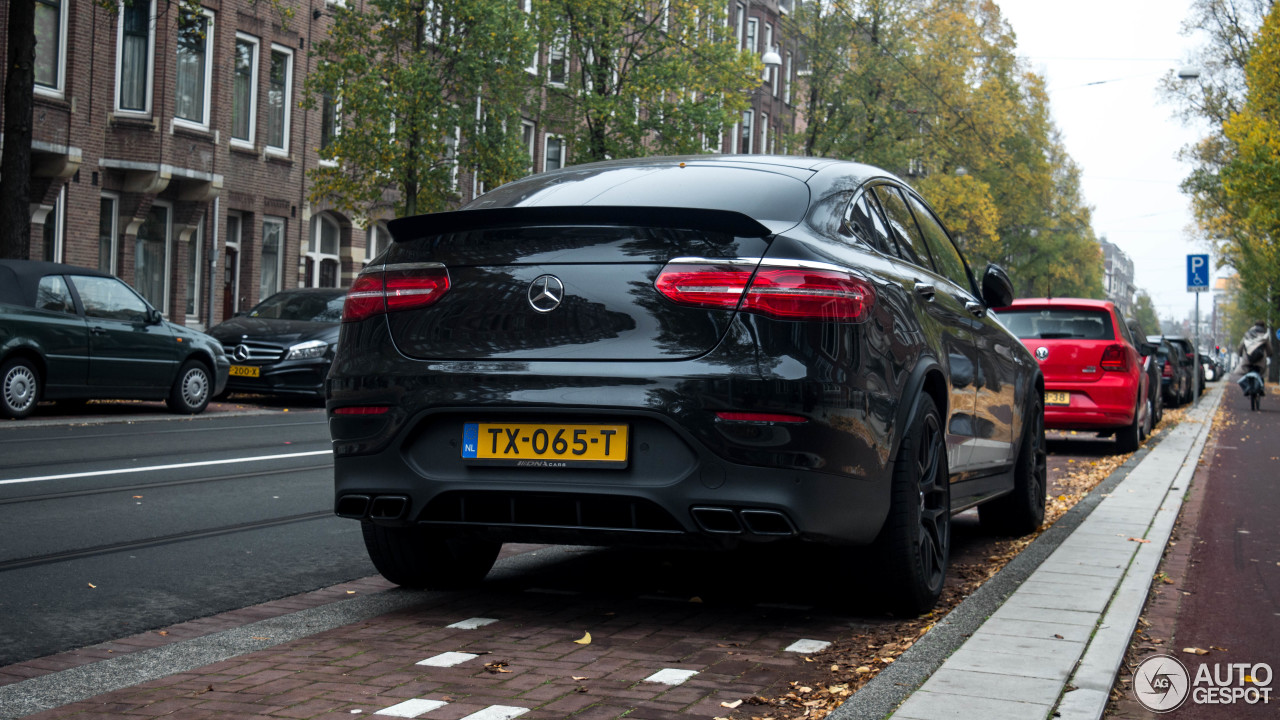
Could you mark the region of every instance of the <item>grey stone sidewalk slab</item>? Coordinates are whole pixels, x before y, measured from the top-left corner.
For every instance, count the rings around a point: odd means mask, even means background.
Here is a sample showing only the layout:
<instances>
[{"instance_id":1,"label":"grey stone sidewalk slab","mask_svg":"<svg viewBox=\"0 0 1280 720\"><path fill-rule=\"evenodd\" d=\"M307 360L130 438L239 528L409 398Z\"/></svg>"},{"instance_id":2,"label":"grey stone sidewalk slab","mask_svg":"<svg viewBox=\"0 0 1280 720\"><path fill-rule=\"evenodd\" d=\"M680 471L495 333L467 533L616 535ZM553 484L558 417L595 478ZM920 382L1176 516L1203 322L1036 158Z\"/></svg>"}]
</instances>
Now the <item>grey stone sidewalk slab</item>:
<instances>
[{"instance_id":1,"label":"grey stone sidewalk slab","mask_svg":"<svg viewBox=\"0 0 1280 720\"><path fill-rule=\"evenodd\" d=\"M1046 717L1052 705L988 698L970 697L948 694L918 691L893 714L894 719L913 720L972 720L977 717L986 720L1027 720Z\"/></svg>"},{"instance_id":2,"label":"grey stone sidewalk slab","mask_svg":"<svg viewBox=\"0 0 1280 720\"><path fill-rule=\"evenodd\" d=\"M991 619L1021 620L1077 626L1087 628L1091 631L1097 625L1097 614L1088 612L1069 610L1039 608L1023 606L1011 606L1006 604L1000 607L996 612L992 614Z\"/></svg>"},{"instance_id":3,"label":"grey stone sidewalk slab","mask_svg":"<svg viewBox=\"0 0 1280 720\"><path fill-rule=\"evenodd\" d=\"M993 651L972 647L967 643L945 661L944 668L1011 675L1022 677L1036 677L1065 682L1079 657L1079 653L1065 652L1041 656L1037 662L1030 662L1027 656Z\"/></svg>"},{"instance_id":4,"label":"grey stone sidewalk slab","mask_svg":"<svg viewBox=\"0 0 1280 720\"><path fill-rule=\"evenodd\" d=\"M982 627L982 632L997 635L1006 635L1027 638L1055 639L1058 635L1063 639L1075 642L1086 642L1092 634L1093 624L1082 625L1063 622L1049 622L1038 620L1013 619L993 616Z\"/></svg>"},{"instance_id":5,"label":"grey stone sidewalk slab","mask_svg":"<svg viewBox=\"0 0 1280 720\"><path fill-rule=\"evenodd\" d=\"M1053 637L1020 637L988 632L985 623L982 630L969 639L965 646L974 649L1016 655L1023 655L1038 659L1045 654L1067 653L1079 656L1085 650L1085 640L1067 640L1064 636L1061 640Z\"/></svg>"},{"instance_id":6,"label":"grey stone sidewalk slab","mask_svg":"<svg viewBox=\"0 0 1280 720\"><path fill-rule=\"evenodd\" d=\"M1106 608L1107 598L1069 596L1057 595L1037 595L1029 593L1016 593L1006 601L1007 605L1030 608L1071 610L1099 614Z\"/></svg>"},{"instance_id":7,"label":"grey stone sidewalk slab","mask_svg":"<svg viewBox=\"0 0 1280 720\"><path fill-rule=\"evenodd\" d=\"M1003 700L1026 703L1049 705L1056 702L1062 689L1060 683L1054 680L982 672L964 671L943 668L934 674L920 690L926 692Z\"/></svg>"}]
</instances>

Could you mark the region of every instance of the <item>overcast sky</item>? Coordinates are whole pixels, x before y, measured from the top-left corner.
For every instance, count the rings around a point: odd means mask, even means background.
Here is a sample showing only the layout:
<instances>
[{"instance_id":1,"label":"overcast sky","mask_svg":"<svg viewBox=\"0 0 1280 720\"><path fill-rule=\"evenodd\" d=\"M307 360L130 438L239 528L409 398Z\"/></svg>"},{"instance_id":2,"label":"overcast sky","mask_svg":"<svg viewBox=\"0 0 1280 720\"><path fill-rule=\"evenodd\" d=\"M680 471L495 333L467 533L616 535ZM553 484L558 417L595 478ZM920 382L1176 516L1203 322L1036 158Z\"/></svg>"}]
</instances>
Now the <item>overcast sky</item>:
<instances>
[{"instance_id":1,"label":"overcast sky","mask_svg":"<svg viewBox=\"0 0 1280 720\"><path fill-rule=\"evenodd\" d=\"M1196 140L1197 130L1184 127L1158 95L1156 86L1163 73L1181 68L1199 39L1180 34L1190 0L1077 0L1067 3L1038 0L996 0L1017 37L1019 52L1031 69L1046 78L1054 121L1063 134L1067 151L1081 168L1085 199L1093 208L1094 231L1117 245L1135 261L1135 284L1150 294L1161 317L1186 318L1194 308L1194 294L1186 292L1186 254L1209 252L1204 242L1193 233L1188 199L1177 188L1190 169L1175 158L1178 149ZM1201 300L1202 316L1211 301L1207 293Z\"/></svg>"}]
</instances>

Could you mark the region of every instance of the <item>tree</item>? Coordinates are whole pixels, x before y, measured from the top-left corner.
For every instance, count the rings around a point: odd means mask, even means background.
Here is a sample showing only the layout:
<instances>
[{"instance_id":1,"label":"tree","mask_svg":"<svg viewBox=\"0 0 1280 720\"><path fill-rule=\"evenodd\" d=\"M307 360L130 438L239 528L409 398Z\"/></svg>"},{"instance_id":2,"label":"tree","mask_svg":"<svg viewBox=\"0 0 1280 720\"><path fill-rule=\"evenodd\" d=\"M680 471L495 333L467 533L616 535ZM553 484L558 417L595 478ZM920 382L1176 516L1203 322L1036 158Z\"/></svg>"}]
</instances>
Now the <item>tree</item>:
<instances>
[{"instance_id":1,"label":"tree","mask_svg":"<svg viewBox=\"0 0 1280 720\"><path fill-rule=\"evenodd\" d=\"M657 154L692 154L718 147L721 132L738 121L749 102L751 91L760 85L763 66L753 53L741 49L727 21L726 3L719 0L536 0L535 5L543 43L547 50L548 85L545 118L566 128L578 162Z\"/></svg>"},{"instance_id":2,"label":"tree","mask_svg":"<svg viewBox=\"0 0 1280 720\"><path fill-rule=\"evenodd\" d=\"M11 0L8 21L6 70L4 92L4 141L0 167L0 258L26 259L30 252L30 156L32 136L35 47L35 0Z\"/></svg>"},{"instance_id":3,"label":"tree","mask_svg":"<svg viewBox=\"0 0 1280 720\"><path fill-rule=\"evenodd\" d=\"M1019 294L1101 297L1102 259L1091 226L1091 211L1080 192L1079 170L1067 154L1051 120L1043 80L1021 67L1013 34L992 0L832 0L801 5L792 20L810 69L803 146L808 153L864 161L910 177L957 236L974 265L996 261L1009 269Z\"/></svg>"},{"instance_id":4,"label":"tree","mask_svg":"<svg viewBox=\"0 0 1280 720\"><path fill-rule=\"evenodd\" d=\"M313 53L320 61L307 79L305 105L320 108L328 122L321 138L320 158L330 161L310 173L312 201L327 200L336 208L367 218L376 208L390 206L397 216L446 209L457 201L458 167L473 169L482 181L493 186L518 177L529 170L520 143L519 110L529 98L531 76L526 70L537 50L529 16L514 3L479 0L369 0L358 10L354 4L331 6L335 19L327 37L315 43Z\"/></svg>"},{"instance_id":5,"label":"tree","mask_svg":"<svg viewBox=\"0 0 1280 720\"><path fill-rule=\"evenodd\" d=\"M1138 322L1144 332L1148 334L1161 334L1160 320L1149 295L1144 291L1139 291L1136 295L1131 317Z\"/></svg>"}]
</instances>

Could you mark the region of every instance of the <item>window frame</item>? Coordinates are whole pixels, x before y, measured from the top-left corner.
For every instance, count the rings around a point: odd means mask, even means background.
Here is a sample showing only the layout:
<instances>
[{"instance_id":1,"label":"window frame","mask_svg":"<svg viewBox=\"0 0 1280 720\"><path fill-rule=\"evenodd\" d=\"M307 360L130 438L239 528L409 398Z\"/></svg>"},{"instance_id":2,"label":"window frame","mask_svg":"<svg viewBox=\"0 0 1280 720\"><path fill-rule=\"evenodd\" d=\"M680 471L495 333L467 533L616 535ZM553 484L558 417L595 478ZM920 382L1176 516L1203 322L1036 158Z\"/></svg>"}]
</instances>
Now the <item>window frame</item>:
<instances>
[{"instance_id":1,"label":"window frame","mask_svg":"<svg viewBox=\"0 0 1280 720\"><path fill-rule=\"evenodd\" d=\"M283 290L283 279L285 248L287 225L286 218L279 216L264 215L262 221L262 228L261 237L258 249L259 269L259 281L258 285L259 297L257 301L259 302ZM263 252L266 246L268 225L279 226L279 232L277 237L274 286L269 293L265 291L266 287L263 272L267 266Z\"/></svg>"},{"instance_id":2,"label":"window frame","mask_svg":"<svg viewBox=\"0 0 1280 720\"><path fill-rule=\"evenodd\" d=\"M196 224L196 228L192 233L188 255L187 278L187 306L184 310L185 324L189 327L200 325L202 290L204 283L202 269L202 263L205 219L203 215Z\"/></svg>"},{"instance_id":3,"label":"window frame","mask_svg":"<svg viewBox=\"0 0 1280 720\"><path fill-rule=\"evenodd\" d=\"M751 154L754 152L755 128L755 114L753 109L745 109L742 114L742 118L740 123L741 131L735 139L739 146L738 151L742 154Z\"/></svg>"},{"instance_id":4,"label":"window frame","mask_svg":"<svg viewBox=\"0 0 1280 720\"><path fill-rule=\"evenodd\" d=\"M117 37L115 90L113 104L115 114L143 118L151 118L153 111L155 63L156 29L157 17L155 0L137 0L137 2L147 1L149 9L148 18L146 75L143 108L139 109L124 107L123 102L124 87L123 78L125 70L124 63L125 15L127 10L122 0L117 23Z\"/></svg>"},{"instance_id":5,"label":"window frame","mask_svg":"<svg viewBox=\"0 0 1280 720\"><path fill-rule=\"evenodd\" d=\"M163 255L163 265L160 296L161 302L156 304L139 289L138 293L149 304L160 312L163 316L168 317L168 311L170 295L170 280L172 269L172 245L173 239L174 205L171 201L154 200L148 213L157 208L165 208L166 212L165 225L163 231L163 239L161 243ZM135 254L134 261L135 285L138 285L137 278L138 253L140 241L135 234Z\"/></svg>"},{"instance_id":6,"label":"window frame","mask_svg":"<svg viewBox=\"0 0 1280 720\"><path fill-rule=\"evenodd\" d=\"M365 258L364 262L366 265L377 257L391 242L391 238L386 223L379 221L370 223L366 237ZM386 238L381 241L380 238Z\"/></svg>"},{"instance_id":7,"label":"window frame","mask_svg":"<svg viewBox=\"0 0 1280 720\"><path fill-rule=\"evenodd\" d=\"M226 213L224 245L224 256L228 259L224 261L224 293L228 278L232 289L231 314L239 312L239 303L241 271L241 252L245 220L245 213L233 210ZM234 249L234 267L229 259L231 256ZM231 219L235 220L233 233L232 224ZM229 272L230 278L226 277Z\"/></svg>"},{"instance_id":8,"label":"window frame","mask_svg":"<svg viewBox=\"0 0 1280 720\"><path fill-rule=\"evenodd\" d=\"M522 118L521 123L521 138L523 143L526 147L528 160L528 172L533 173L537 165L536 145L537 133L537 127L535 122Z\"/></svg>"},{"instance_id":9,"label":"window frame","mask_svg":"<svg viewBox=\"0 0 1280 720\"><path fill-rule=\"evenodd\" d=\"M65 250L67 184L62 184L54 200L53 206L45 216L43 226L43 233L45 243L43 254L44 259L54 262L64 262ZM50 237L50 223L52 223L52 249L48 241Z\"/></svg>"},{"instance_id":10,"label":"window frame","mask_svg":"<svg viewBox=\"0 0 1280 720\"><path fill-rule=\"evenodd\" d=\"M248 33L236 32L233 47L231 90L232 94L231 133L230 145L238 147L251 149L255 147L258 104L257 96L258 92L261 51L261 39ZM249 76L249 84L247 118L248 138L239 138L235 136L236 110L235 84L238 77L236 64L239 58L238 47L243 42L252 46L252 55Z\"/></svg>"},{"instance_id":11,"label":"window frame","mask_svg":"<svg viewBox=\"0 0 1280 720\"><path fill-rule=\"evenodd\" d=\"M564 168L567 164L567 145L564 134L550 133L544 133L543 171L556 170ZM549 150L554 140L559 150L559 164L555 167L549 167L550 159L551 155Z\"/></svg>"},{"instance_id":12,"label":"window frame","mask_svg":"<svg viewBox=\"0 0 1280 720\"><path fill-rule=\"evenodd\" d=\"M99 252L98 269L113 275L117 274L117 268L119 251L120 227L119 223L120 195L110 192L101 192L100 197L99 222L99 237L98 248ZM107 267L103 268L102 255L102 205L103 201L111 203L110 232Z\"/></svg>"},{"instance_id":13,"label":"window frame","mask_svg":"<svg viewBox=\"0 0 1280 720\"><path fill-rule=\"evenodd\" d=\"M342 287L342 226L330 213L321 212L313 216L306 249L302 254L303 261L312 263L310 277L304 275L306 287ZM334 285L321 285L322 269L326 261L333 261L337 267ZM335 246L333 254L325 252L321 243L323 229L329 225L335 233Z\"/></svg>"},{"instance_id":14,"label":"window frame","mask_svg":"<svg viewBox=\"0 0 1280 720\"><path fill-rule=\"evenodd\" d=\"M291 139L293 80L295 61L294 52L292 48L276 43L271 43L271 58L273 64L275 54L279 53L286 58L283 110L280 145L273 144L272 129L270 119L270 106L268 110L267 137L265 141L265 154L280 157L288 157ZM268 78L269 93L273 78Z\"/></svg>"},{"instance_id":15,"label":"window frame","mask_svg":"<svg viewBox=\"0 0 1280 720\"><path fill-rule=\"evenodd\" d=\"M180 80L180 64L177 59L182 49L180 37L175 40L174 91L174 104L172 121L174 126L205 131L209 131L212 114L212 90L215 43L215 13L207 8L201 7L198 13L204 16L206 22L203 52L204 53L201 108L201 118L197 120L180 116L178 106L180 96L176 86ZM180 8L178 23L182 22Z\"/></svg>"},{"instance_id":16,"label":"window frame","mask_svg":"<svg viewBox=\"0 0 1280 720\"><path fill-rule=\"evenodd\" d=\"M33 90L35 94L62 99L65 95L66 89L66 70L68 19L68 5L71 0L35 0L37 6L44 5L56 4L58 15L57 46L54 50L55 54L53 71L56 79L53 85L47 85L42 83L36 78ZM39 55L33 65L33 75L38 76L37 67L39 63Z\"/></svg>"}]
</instances>

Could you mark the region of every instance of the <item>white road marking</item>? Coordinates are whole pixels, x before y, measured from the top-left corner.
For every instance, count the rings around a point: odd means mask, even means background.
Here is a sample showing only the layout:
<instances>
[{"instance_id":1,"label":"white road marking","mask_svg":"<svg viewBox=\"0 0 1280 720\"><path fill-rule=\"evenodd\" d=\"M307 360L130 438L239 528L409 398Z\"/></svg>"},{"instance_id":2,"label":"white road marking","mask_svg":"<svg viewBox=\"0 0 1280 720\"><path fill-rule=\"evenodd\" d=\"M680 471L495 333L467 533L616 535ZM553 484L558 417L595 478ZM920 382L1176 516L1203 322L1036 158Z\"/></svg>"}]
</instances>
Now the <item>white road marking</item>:
<instances>
[{"instance_id":1,"label":"white road marking","mask_svg":"<svg viewBox=\"0 0 1280 720\"><path fill-rule=\"evenodd\" d=\"M807 653L817 653L827 648L831 644L830 642L807 639L800 639L784 649L788 652Z\"/></svg>"},{"instance_id":2,"label":"white road marking","mask_svg":"<svg viewBox=\"0 0 1280 720\"><path fill-rule=\"evenodd\" d=\"M698 671L667 668L657 672L645 679L646 682L651 682L669 685L679 685L698 673Z\"/></svg>"},{"instance_id":3,"label":"white road marking","mask_svg":"<svg viewBox=\"0 0 1280 720\"><path fill-rule=\"evenodd\" d=\"M529 712L528 708L509 706L494 705L472 714L466 716L461 720L509 720Z\"/></svg>"},{"instance_id":4,"label":"white road marking","mask_svg":"<svg viewBox=\"0 0 1280 720\"><path fill-rule=\"evenodd\" d=\"M483 626L497 622L497 619L487 618L475 617L448 625L447 628L460 629L476 629Z\"/></svg>"},{"instance_id":5,"label":"white road marking","mask_svg":"<svg viewBox=\"0 0 1280 720\"><path fill-rule=\"evenodd\" d=\"M421 715L446 705L447 703L438 700L420 699L414 698L375 712L376 715L410 718L415 718Z\"/></svg>"},{"instance_id":6,"label":"white road marking","mask_svg":"<svg viewBox=\"0 0 1280 720\"><path fill-rule=\"evenodd\" d=\"M457 652L446 652L423 660L416 663L417 665L439 667L452 667L478 657L478 655L469 653Z\"/></svg>"},{"instance_id":7,"label":"white road marking","mask_svg":"<svg viewBox=\"0 0 1280 720\"><path fill-rule=\"evenodd\" d=\"M1 485L113 475L220 465L253 462L333 454L331 450L314 451L263 456L194 462L132 468L124 468L107 470L0 480Z\"/></svg>"}]
</instances>

